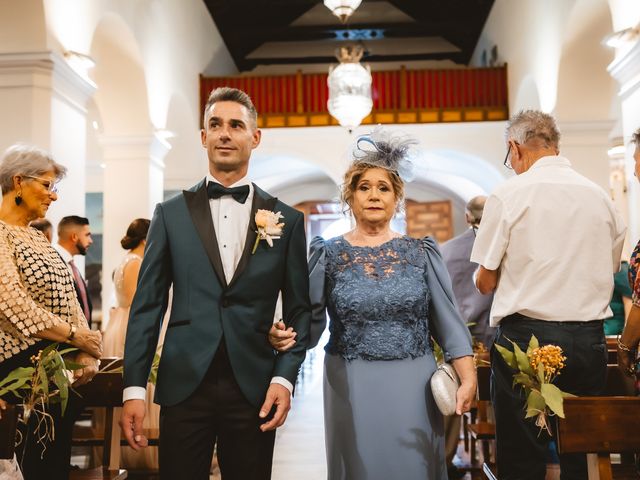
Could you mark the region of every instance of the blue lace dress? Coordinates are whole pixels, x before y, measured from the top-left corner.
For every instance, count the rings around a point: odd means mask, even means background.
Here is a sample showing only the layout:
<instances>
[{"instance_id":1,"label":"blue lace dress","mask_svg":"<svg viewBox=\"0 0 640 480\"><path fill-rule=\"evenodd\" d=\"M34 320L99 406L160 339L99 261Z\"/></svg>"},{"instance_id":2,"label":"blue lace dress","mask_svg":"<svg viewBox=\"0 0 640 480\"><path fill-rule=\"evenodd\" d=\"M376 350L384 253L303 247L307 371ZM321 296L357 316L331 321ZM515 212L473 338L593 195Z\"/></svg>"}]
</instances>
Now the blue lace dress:
<instances>
[{"instance_id":1,"label":"blue lace dress","mask_svg":"<svg viewBox=\"0 0 640 480\"><path fill-rule=\"evenodd\" d=\"M310 259L310 293L313 310L312 343L316 343L329 315L330 340L326 346L324 390L325 436L329 480L446 480L443 420L433 400L428 382L436 367L429 336L433 335L443 348L446 358L456 358L472 354L470 334L457 311L449 278L435 242L429 238L422 240L400 237L376 247L353 247L342 236L326 241L318 237L311 242Z\"/></svg>"}]
</instances>

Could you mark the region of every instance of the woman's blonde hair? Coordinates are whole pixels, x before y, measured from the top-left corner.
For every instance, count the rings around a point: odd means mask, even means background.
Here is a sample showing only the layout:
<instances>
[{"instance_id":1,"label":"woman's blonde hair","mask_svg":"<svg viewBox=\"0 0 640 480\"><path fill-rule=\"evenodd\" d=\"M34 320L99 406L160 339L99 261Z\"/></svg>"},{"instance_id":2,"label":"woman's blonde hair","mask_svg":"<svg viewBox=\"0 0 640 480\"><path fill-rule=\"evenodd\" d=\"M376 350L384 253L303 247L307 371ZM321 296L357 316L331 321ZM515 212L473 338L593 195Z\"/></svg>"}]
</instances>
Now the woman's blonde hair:
<instances>
[{"instance_id":1,"label":"woman's blonde hair","mask_svg":"<svg viewBox=\"0 0 640 480\"><path fill-rule=\"evenodd\" d=\"M400 211L402 207L404 198L404 183L397 172L359 161L352 163L344 174L343 183L341 187L341 200L343 204L343 212L350 211L352 207L353 197L358 184L364 173L369 170L375 168L379 168L387 173L392 186L396 202L396 211Z\"/></svg>"}]
</instances>

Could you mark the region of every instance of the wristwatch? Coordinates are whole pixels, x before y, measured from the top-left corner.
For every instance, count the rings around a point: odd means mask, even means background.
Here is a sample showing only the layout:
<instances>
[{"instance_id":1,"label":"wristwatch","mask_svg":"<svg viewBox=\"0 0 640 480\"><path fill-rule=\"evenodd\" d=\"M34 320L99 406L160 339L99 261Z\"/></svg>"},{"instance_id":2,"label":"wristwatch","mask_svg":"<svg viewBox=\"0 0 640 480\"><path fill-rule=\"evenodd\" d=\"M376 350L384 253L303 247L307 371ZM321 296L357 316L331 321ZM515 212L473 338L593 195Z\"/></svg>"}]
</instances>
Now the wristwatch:
<instances>
[{"instance_id":1,"label":"wristwatch","mask_svg":"<svg viewBox=\"0 0 640 480\"><path fill-rule=\"evenodd\" d=\"M69 341L72 341L74 338L77 331L77 326L74 324L70 324L70 331L67 337L68 342Z\"/></svg>"}]
</instances>

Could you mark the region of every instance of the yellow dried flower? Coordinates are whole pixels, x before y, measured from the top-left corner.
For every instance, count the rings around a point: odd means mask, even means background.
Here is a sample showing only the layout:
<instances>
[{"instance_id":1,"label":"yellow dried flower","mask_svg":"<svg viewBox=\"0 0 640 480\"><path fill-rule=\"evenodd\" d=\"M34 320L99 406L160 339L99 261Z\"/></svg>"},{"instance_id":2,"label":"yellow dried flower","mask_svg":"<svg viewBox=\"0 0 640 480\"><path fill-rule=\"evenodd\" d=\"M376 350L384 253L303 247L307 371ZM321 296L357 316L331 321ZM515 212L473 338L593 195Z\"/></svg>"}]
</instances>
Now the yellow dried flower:
<instances>
[{"instance_id":1,"label":"yellow dried flower","mask_svg":"<svg viewBox=\"0 0 640 480\"><path fill-rule=\"evenodd\" d=\"M562 355L563 352L561 347L554 345L544 345L544 346L533 349L529 356L529 361L533 370L537 372L539 365L543 365L545 382L550 382L554 376L559 374L561 369L565 366L564 362L567 358Z\"/></svg>"}]
</instances>

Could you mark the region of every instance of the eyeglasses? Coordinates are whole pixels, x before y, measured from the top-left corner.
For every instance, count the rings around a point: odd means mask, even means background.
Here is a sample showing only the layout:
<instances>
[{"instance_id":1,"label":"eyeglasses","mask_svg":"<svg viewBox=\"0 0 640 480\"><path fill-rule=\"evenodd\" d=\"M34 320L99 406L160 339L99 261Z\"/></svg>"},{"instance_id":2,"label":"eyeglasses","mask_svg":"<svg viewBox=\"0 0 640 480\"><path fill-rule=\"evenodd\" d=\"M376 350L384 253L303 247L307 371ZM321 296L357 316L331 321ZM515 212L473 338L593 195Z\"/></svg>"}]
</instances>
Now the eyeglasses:
<instances>
[{"instance_id":1,"label":"eyeglasses","mask_svg":"<svg viewBox=\"0 0 640 480\"><path fill-rule=\"evenodd\" d=\"M28 175L24 175L24 177L29 178L35 180L39 183L50 193L56 193L59 191L56 185L57 184L52 181L38 177Z\"/></svg>"},{"instance_id":2,"label":"eyeglasses","mask_svg":"<svg viewBox=\"0 0 640 480\"><path fill-rule=\"evenodd\" d=\"M511 142L509 142L509 144L505 157L503 164L506 168L511 169L513 169L510 158L511 146ZM513 142L517 145L521 145L517 142Z\"/></svg>"}]
</instances>

